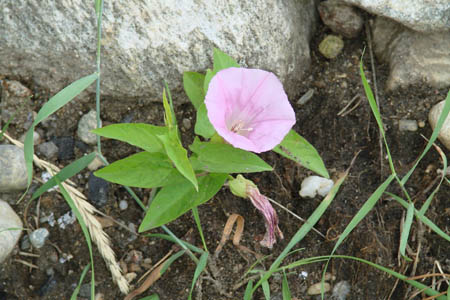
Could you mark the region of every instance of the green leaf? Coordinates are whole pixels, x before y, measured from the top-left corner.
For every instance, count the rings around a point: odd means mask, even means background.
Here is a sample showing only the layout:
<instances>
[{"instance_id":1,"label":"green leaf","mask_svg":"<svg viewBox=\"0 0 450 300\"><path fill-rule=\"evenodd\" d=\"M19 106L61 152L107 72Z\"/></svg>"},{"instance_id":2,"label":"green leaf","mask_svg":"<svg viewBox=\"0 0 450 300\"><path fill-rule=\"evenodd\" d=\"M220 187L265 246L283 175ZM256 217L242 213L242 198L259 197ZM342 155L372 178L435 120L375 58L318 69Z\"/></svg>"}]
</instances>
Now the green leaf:
<instances>
[{"instance_id":1,"label":"green leaf","mask_svg":"<svg viewBox=\"0 0 450 300\"><path fill-rule=\"evenodd\" d=\"M206 95L208 90L209 84L212 78L215 74L216 73L209 69L207 69L204 82L203 84L204 94Z\"/></svg>"},{"instance_id":2,"label":"green leaf","mask_svg":"<svg viewBox=\"0 0 450 300\"><path fill-rule=\"evenodd\" d=\"M162 276L167 270L174 261L175 261L184 254L185 254L186 250L183 250L179 251L173 255L168 259L164 262L164 266L162 268L160 272L160 276Z\"/></svg>"},{"instance_id":3,"label":"green leaf","mask_svg":"<svg viewBox=\"0 0 450 300\"><path fill-rule=\"evenodd\" d=\"M94 175L111 182L127 186L145 188L149 188L158 187L183 181L183 176L172 165L171 161L165 154L159 153L140 152L115 162L95 172Z\"/></svg>"},{"instance_id":4,"label":"green leaf","mask_svg":"<svg viewBox=\"0 0 450 300\"><path fill-rule=\"evenodd\" d=\"M183 72L183 83L185 92L192 103L197 110L200 105L204 102L205 94L203 86L205 79L205 75L195 72Z\"/></svg>"},{"instance_id":5,"label":"green leaf","mask_svg":"<svg viewBox=\"0 0 450 300\"><path fill-rule=\"evenodd\" d=\"M264 296L266 300L270 300L271 299L270 292L270 288L269 284L267 280L263 280L261 284L263 291Z\"/></svg>"},{"instance_id":6,"label":"green leaf","mask_svg":"<svg viewBox=\"0 0 450 300\"><path fill-rule=\"evenodd\" d=\"M194 287L195 284L202 271L204 270L207 264L208 254L209 256L208 252L204 252L201 256L198 263L196 268L194 274L190 291L189 293L188 300L192 299L192 294Z\"/></svg>"},{"instance_id":7,"label":"green leaf","mask_svg":"<svg viewBox=\"0 0 450 300\"><path fill-rule=\"evenodd\" d=\"M194 130L196 135L199 135L207 139L211 138L214 134L216 132L213 126L210 122L207 113L206 105L203 102L199 107L197 111L196 118L196 122Z\"/></svg>"},{"instance_id":8,"label":"green leaf","mask_svg":"<svg viewBox=\"0 0 450 300\"><path fill-rule=\"evenodd\" d=\"M163 152L163 146L161 142L157 137L157 135L162 135L167 133L168 131L166 127L156 126L148 124L140 123L125 123L121 124L114 124L101 128L95 129L90 132L92 132L103 137L119 140L140 148L148 152Z\"/></svg>"},{"instance_id":9,"label":"green leaf","mask_svg":"<svg viewBox=\"0 0 450 300\"><path fill-rule=\"evenodd\" d=\"M290 300L292 299L290 290L287 279L285 272L283 272L282 288L282 292L283 300Z\"/></svg>"},{"instance_id":10,"label":"green leaf","mask_svg":"<svg viewBox=\"0 0 450 300\"><path fill-rule=\"evenodd\" d=\"M272 171L274 169L255 154L241 149L235 148L230 145L226 144L206 142L201 142L197 138L190 147L191 151L195 153L197 157L192 157L191 160L195 169L209 172L226 173L244 173L268 171Z\"/></svg>"},{"instance_id":11,"label":"green leaf","mask_svg":"<svg viewBox=\"0 0 450 300\"><path fill-rule=\"evenodd\" d=\"M138 300L160 300L159 296L156 294L152 294L152 295L144 297L145 298L141 298Z\"/></svg>"},{"instance_id":12,"label":"green leaf","mask_svg":"<svg viewBox=\"0 0 450 300\"><path fill-rule=\"evenodd\" d=\"M273 151L300 164L306 168L311 170L323 177L329 178L329 175L325 166L320 156L315 148L305 139L293 130L290 130L289 132L280 144L273 149Z\"/></svg>"},{"instance_id":13,"label":"green leaf","mask_svg":"<svg viewBox=\"0 0 450 300\"><path fill-rule=\"evenodd\" d=\"M404 259L411 262L412 260L411 258L407 257L406 253L405 253L408 240L412 223L414 215L414 210L415 210L413 202L410 202L407 209L407 213L406 217L401 234L399 250L400 253Z\"/></svg>"},{"instance_id":14,"label":"green leaf","mask_svg":"<svg viewBox=\"0 0 450 300\"><path fill-rule=\"evenodd\" d=\"M174 127L176 123L175 116L174 116L172 108L167 99L166 94L166 87L163 91L163 105L165 112L164 118L165 122L165 124L169 129L169 130L173 128Z\"/></svg>"},{"instance_id":15,"label":"green leaf","mask_svg":"<svg viewBox=\"0 0 450 300\"><path fill-rule=\"evenodd\" d=\"M39 197L45 192L58 184L56 178L58 178L59 182L63 182L67 179L77 174L93 161L96 155L97 154L93 152L84 156L73 162L61 170L45 183L34 193L29 201L31 201Z\"/></svg>"},{"instance_id":16,"label":"green leaf","mask_svg":"<svg viewBox=\"0 0 450 300\"><path fill-rule=\"evenodd\" d=\"M177 130L167 132L169 133L165 135L157 135L163 144L166 152L169 158L171 159L178 171L192 183L198 192L198 184L196 176L194 172L191 164L187 156L187 151L182 145L179 139L177 134Z\"/></svg>"},{"instance_id":17,"label":"green leaf","mask_svg":"<svg viewBox=\"0 0 450 300\"><path fill-rule=\"evenodd\" d=\"M220 189L225 182L228 175L226 174L217 174L214 173L199 177L199 190L197 193L188 180L184 179L184 182L165 186L161 189L153 200L139 228L139 232L147 231L165 224L177 218L193 208L211 199Z\"/></svg>"},{"instance_id":18,"label":"green leaf","mask_svg":"<svg viewBox=\"0 0 450 300\"><path fill-rule=\"evenodd\" d=\"M95 73L79 79L63 89L45 103L39 111L33 123L27 133L25 138L24 147L24 156L26 163L27 168L28 186L31 184L33 169L34 144L33 135L34 129L36 125L58 110L60 108L69 102L75 97L88 87L97 79L98 75L99 74Z\"/></svg>"},{"instance_id":19,"label":"green leaf","mask_svg":"<svg viewBox=\"0 0 450 300\"><path fill-rule=\"evenodd\" d=\"M240 66L233 58L216 48L214 48L213 53L213 67L214 65L213 71L215 75L218 71L232 67L236 67L239 68Z\"/></svg>"}]
</instances>

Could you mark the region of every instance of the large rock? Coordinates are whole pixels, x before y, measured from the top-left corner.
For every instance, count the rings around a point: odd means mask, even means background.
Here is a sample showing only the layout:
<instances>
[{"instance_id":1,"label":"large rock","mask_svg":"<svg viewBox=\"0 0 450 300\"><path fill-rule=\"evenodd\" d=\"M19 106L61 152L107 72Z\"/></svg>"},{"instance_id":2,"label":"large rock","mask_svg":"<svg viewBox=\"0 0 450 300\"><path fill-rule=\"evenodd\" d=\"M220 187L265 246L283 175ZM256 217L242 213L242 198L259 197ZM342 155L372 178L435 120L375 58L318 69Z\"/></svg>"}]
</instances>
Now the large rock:
<instances>
[{"instance_id":1,"label":"large rock","mask_svg":"<svg viewBox=\"0 0 450 300\"><path fill-rule=\"evenodd\" d=\"M0 263L2 263L14 248L20 237L22 229L22 222L21 220L10 206L5 202L0 200Z\"/></svg>"},{"instance_id":2,"label":"large rock","mask_svg":"<svg viewBox=\"0 0 450 300\"><path fill-rule=\"evenodd\" d=\"M440 130L439 135L438 137L448 150L450 150L450 115L448 115L445 120ZM433 107L430 111L428 117L428 119L433 130L435 129L436 125L445 105L445 100L444 100L433 106Z\"/></svg>"},{"instance_id":3,"label":"large rock","mask_svg":"<svg viewBox=\"0 0 450 300\"><path fill-rule=\"evenodd\" d=\"M161 98L164 78L176 96L181 95L182 73L189 70L202 71L212 66L212 51L215 46L237 59L242 65L265 69L276 73L284 83L288 94L292 94L310 63L309 40L316 16L314 0L269 0L251 1L236 0L224 1L192 0L138 0L134 1L117 0L105 1L103 22L102 57L102 95L125 98L136 97L155 100ZM55 92L75 80L95 71L96 39L96 24L93 0L24 0L3 0L0 9L0 74L27 77ZM185 96L177 101L188 101Z\"/></svg>"},{"instance_id":4,"label":"large rock","mask_svg":"<svg viewBox=\"0 0 450 300\"><path fill-rule=\"evenodd\" d=\"M441 31L450 31L450 0L342 0L343 2L355 5L374 14L392 19L416 31L424 32Z\"/></svg>"},{"instance_id":5,"label":"large rock","mask_svg":"<svg viewBox=\"0 0 450 300\"><path fill-rule=\"evenodd\" d=\"M13 145L0 145L0 192L11 192L18 191L26 189L27 185L27 170L24 155L23 149Z\"/></svg>"},{"instance_id":6,"label":"large rock","mask_svg":"<svg viewBox=\"0 0 450 300\"><path fill-rule=\"evenodd\" d=\"M412 30L387 18L377 17L373 27L373 35L374 49L375 53L380 60L389 64L390 72L386 86L387 90L393 90L399 87L404 87L425 82L434 87L439 88L450 86L450 32L422 33Z\"/></svg>"}]
</instances>

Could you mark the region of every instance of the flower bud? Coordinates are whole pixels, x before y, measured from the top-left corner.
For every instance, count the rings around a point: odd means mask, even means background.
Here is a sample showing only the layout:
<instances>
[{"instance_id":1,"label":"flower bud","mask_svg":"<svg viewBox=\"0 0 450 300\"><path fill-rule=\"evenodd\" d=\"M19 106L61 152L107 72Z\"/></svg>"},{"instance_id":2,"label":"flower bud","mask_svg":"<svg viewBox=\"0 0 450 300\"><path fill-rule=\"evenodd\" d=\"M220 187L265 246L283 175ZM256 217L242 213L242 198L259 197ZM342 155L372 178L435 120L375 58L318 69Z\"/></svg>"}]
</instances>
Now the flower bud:
<instances>
[{"instance_id":1,"label":"flower bud","mask_svg":"<svg viewBox=\"0 0 450 300\"><path fill-rule=\"evenodd\" d=\"M234 195L239 197L246 198L248 197L247 192L247 190L248 186L255 187L257 186L251 181L245 178L240 174L238 175L237 175L235 179L229 181L229 187L231 191Z\"/></svg>"}]
</instances>

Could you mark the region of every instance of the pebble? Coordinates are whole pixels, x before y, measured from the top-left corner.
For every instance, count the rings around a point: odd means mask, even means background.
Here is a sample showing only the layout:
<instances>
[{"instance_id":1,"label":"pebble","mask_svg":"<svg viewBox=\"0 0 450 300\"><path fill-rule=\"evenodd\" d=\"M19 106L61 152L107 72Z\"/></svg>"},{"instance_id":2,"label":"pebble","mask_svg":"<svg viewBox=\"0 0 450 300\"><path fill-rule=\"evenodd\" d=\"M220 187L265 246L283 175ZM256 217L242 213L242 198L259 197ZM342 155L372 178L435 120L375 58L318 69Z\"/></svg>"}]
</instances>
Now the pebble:
<instances>
[{"instance_id":1,"label":"pebble","mask_svg":"<svg viewBox=\"0 0 450 300\"><path fill-rule=\"evenodd\" d=\"M77 133L78 137L84 142L92 145L96 143L97 135L93 133L89 132L92 130L96 128L97 128L96 112L95 110L91 110L86 114L82 116L78 124L78 128Z\"/></svg>"},{"instance_id":2,"label":"pebble","mask_svg":"<svg viewBox=\"0 0 450 300\"><path fill-rule=\"evenodd\" d=\"M450 150L450 115L448 115L441 129L438 137L440 141L444 144L447 149ZM433 106L429 113L428 117L429 123L430 123L433 131L437 123L439 117L442 112L443 108L444 108L445 100L442 101Z\"/></svg>"},{"instance_id":3,"label":"pebble","mask_svg":"<svg viewBox=\"0 0 450 300\"><path fill-rule=\"evenodd\" d=\"M25 251L26 250L30 249L31 245L29 238L29 236L28 235L24 235L22 239L21 238L20 246L21 250Z\"/></svg>"},{"instance_id":4,"label":"pebble","mask_svg":"<svg viewBox=\"0 0 450 300\"><path fill-rule=\"evenodd\" d=\"M104 166L105 165L102 161L97 155L88 166L88 169L91 171L95 171L100 168Z\"/></svg>"},{"instance_id":5,"label":"pebble","mask_svg":"<svg viewBox=\"0 0 450 300\"><path fill-rule=\"evenodd\" d=\"M71 211L69 211L57 219L57 222L59 226L61 229L65 229L68 225L72 224L76 221L76 217L74 213Z\"/></svg>"},{"instance_id":6,"label":"pebble","mask_svg":"<svg viewBox=\"0 0 450 300\"><path fill-rule=\"evenodd\" d=\"M38 153L42 154L45 158L50 159L54 158L58 152L58 147L51 141L47 142L45 142L37 146Z\"/></svg>"},{"instance_id":7,"label":"pebble","mask_svg":"<svg viewBox=\"0 0 450 300\"><path fill-rule=\"evenodd\" d=\"M24 154L23 150L17 146L11 145L0 145L0 192L9 192L18 191L26 189L27 185L27 171L25 163Z\"/></svg>"},{"instance_id":8,"label":"pebble","mask_svg":"<svg viewBox=\"0 0 450 300\"><path fill-rule=\"evenodd\" d=\"M187 118L185 118L182 120L182 124L185 129L188 130L192 127L191 120Z\"/></svg>"},{"instance_id":9,"label":"pebble","mask_svg":"<svg viewBox=\"0 0 450 300\"><path fill-rule=\"evenodd\" d=\"M344 43L342 39L338 36L332 35L327 35L322 41L319 45L319 52L324 56L329 59L333 59L337 57L341 52L344 46Z\"/></svg>"},{"instance_id":10,"label":"pebble","mask_svg":"<svg viewBox=\"0 0 450 300\"><path fill-rule=\"evenodd\" d=\"M399 130L402 131L413 131L413 132L418 130L418 124L416 120L412 120L403 119L399 120Z\"/></svg>"},{"instance_id":11,"label":"pebble","mask_svg":"<svg viewBox=\"0 0 450 300\"><path fill-rule=\"evenodd\" d=\"M350 284L346 281L341 281L337 283L336 284L333 288L332 293L332 299L341 300L345 300L349 293L350 293L351 287L350 289Z\"/></svg>"},{"instance_id":12,"label":"pebble","mask_svg":"<svg viewBox=\"0 0 450 300\"><path fill-rule=\"evenodd\" d=\"M307 294L310 295L317 295L321 294L321 282L314 284L310 286L307 290ZM325 293L330 291L331 289L331 287L329 283L325 282L323 285L323 288Z\"/></svg>"},{"instance_id":13,"label":"pebble","mask_svg":"<svg viewBox=\"0 0 450 300\"><path fill-rule=\"evenodd\" d=\"M103 179L95 176L92 172L89 176L88 183L88 198L91 203L98 208L102 207L107 203L108 199L108 197L109 183Z\"/></svg>"},{"instance_id":14,"label":"pebble","mask_svg":"<svg viewBox=\"0 0 450 300\"><path fill-rule=\"evenodd\" d=\"M125 200L121 200L119 203L119 207L121 211L123 211L127 209L128 207L128 202Z\"/></svg>"},{"instance_id":15,"label":"pebble","mask_svg":"<svg viewBox=\"0 0 450 300\"><path fill-rule=\"evenodd\" d=\"M360 12L357 8L343 4L341 2L333 0L329 0L320 3L318 7L319 14L324 24L328 27L334 32L343 36L347 38L353 38L357 37L360 33L363 26L363 19Z\"/></svg>"},{"instance_id":16,"label":"pebble","mask_svg":"<svg viewBox=\"0 0 450 300\"><path fill-rule=\"evenodd\" d=\"M5 202L0 200L0 265L12 251L19 240L22 230L5 230L11 228L22 228L22 222L18 215L14 211L9 204Z\"/></svg>"},{"instance_id":17,"label":"pebble","mask_svg":"<svg viewBox=\"0 0 450 300\"><path fill-rule=\"evenodd\" d=\"M73 138L69 136L64 136L62 137L57 137L52 140L54 143L58 148L58 159L63 160L69 160L74 158L74 149L75 143Z\"/></svg>"},{"instance_id":18,"label":"pebble","mask_svg":"<svg viewBox=\"0 0 450 300\"><path fill-rule=\"evenodd\" d=\"M334 182L330 179L325 178L318 176L313 175L308 177L304 179L301 185L301 189L299 193L301 197L305 198L306 197L313 198L318 194L323 197L326 196L333 186Z\"/></svg>"},{"instance_id":19,"label":"pebble","mask_svg":"<svg viewBox=\"0 0 450 300\"><path fill-rule=\"evenodd\" d=\"M36 131L34 131L33 134L33 141L34 145L39 145L41 142L41 138L40 134ZM24 143L25 142L26 134L28 133L24 133L19 139L20 142Z\"/></svg>"},{"instance_id":20,"label":"pebble","mask_svg":"<svg viewBox=\"0 0 450 300\"><path fill-rule=\"evenodd\" d=\"M36 248L38 248L38 249L43 247L50 233L49 232L46 228L40 228L35 230L30 234L29 238L32 245Z\"/></svg>"}]
</instances>

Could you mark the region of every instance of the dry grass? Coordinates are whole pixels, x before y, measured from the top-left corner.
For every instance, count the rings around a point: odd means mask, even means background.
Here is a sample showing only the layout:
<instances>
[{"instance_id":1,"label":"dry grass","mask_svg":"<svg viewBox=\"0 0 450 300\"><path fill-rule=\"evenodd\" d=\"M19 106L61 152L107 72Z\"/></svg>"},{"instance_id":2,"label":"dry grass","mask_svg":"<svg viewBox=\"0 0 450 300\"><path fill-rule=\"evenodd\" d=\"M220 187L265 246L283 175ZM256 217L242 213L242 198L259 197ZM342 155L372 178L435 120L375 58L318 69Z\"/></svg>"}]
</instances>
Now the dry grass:
<instances>
[{"instance_id":1,"label":"dry grass","mask_svg":"<svg viewBox=\"0 0 450 300\"><path fill-rule=\"evenodd\" d=\"M103 230L101 225L94 215L98 210L88 202L86 197L76 187L75 183L69 180L65 180L62 184L69 194L80 213L88 229L93 241L97 246L101 255L104 259L106 264L110 270L113 280L118 286L121 292L128 295L129 289L129 284L123 275L110 244L110 241L108 236ZM42 160L34 154L33 160L36 166L49 172L52 176L56 174L61 170L58 167L46 161ZM4 133L4 135L10 142L23 149L23 144Z\"/></svg>"}]
</instances>

